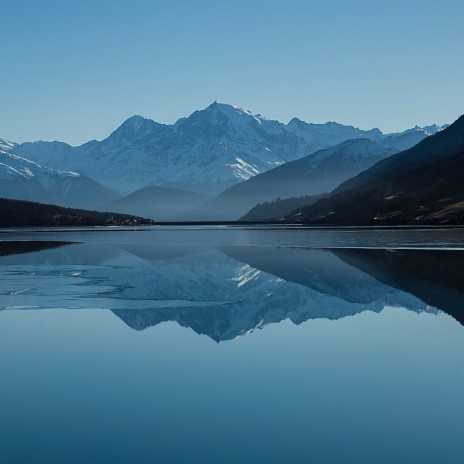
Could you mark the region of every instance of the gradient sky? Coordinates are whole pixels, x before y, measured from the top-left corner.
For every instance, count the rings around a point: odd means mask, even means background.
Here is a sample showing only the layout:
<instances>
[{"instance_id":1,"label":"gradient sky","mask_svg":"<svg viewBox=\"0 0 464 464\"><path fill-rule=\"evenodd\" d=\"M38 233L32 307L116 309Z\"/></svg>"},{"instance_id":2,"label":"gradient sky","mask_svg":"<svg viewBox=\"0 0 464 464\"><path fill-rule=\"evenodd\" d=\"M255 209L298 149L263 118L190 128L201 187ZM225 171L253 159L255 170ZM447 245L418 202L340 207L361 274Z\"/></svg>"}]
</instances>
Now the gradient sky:
<instances>
[{"instance_id":1,"label":"gradient sky","mask_svg":"<svg viewBox=\"0 0 464 464\"><path fill-rule=\"evenodd\" d=\"M105 137L129 116L139 114L164 123L170 123L217 100L245 107L256 113L285 122L295 116L310 122L338 121L365 128L378 127L384 131L402 130L411 126L451 122L464 112L464 35L462 31L464 4L463 0L421 1L408 0L240 1L210 1L78 0L40 1L3 0L1 4L0 54L2 66L0 77L0 137L19 142L30 140L61 140L74 144Z\"/></svg>"}]
</instances>

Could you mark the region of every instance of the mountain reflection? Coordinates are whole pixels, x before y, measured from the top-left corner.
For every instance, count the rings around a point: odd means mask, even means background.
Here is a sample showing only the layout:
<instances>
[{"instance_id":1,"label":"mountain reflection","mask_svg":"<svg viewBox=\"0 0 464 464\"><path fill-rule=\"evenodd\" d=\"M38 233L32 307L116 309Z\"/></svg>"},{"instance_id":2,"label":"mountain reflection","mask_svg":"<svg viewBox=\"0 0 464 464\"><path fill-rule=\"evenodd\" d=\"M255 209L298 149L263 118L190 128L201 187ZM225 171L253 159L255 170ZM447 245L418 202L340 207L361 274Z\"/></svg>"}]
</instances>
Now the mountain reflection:
<instances>
[{"instance_id":1,"label":"mountain reflection","mask_svg":"<svg viewBox=\"0 0 464 464\"><path fill-rule=\"evenodd\" d=\"M0 256L7 256L19 254L33 253L38 251L51 249L58 248L62 246L70 244L72 242L48 241L0 241Z\"/></svg>"},{"instance_id":2,"label":"mountain reflection","mask_svg":"<svg viewBox=\"0 0 464 464\"><path fill-rule=\"evenodd\" d=\"M166 321L174 321L216 341L229 340L288 318L297 325L311 319L324 318L333 320L367 311L379 312L387 306L404 307L411 311L436 313L438 309L445 311L462 323L464 263L464 254L458 251L348 249L321 250L297 248L237 246L212 248L204 246L119 245L83 243L78 244L23 242L25 254L21 254L20 245L15 245L15 254L5 254L0 257L0 309L103 308L110 310L133 329L142 330Z\"/></svg>"}]
</instances>

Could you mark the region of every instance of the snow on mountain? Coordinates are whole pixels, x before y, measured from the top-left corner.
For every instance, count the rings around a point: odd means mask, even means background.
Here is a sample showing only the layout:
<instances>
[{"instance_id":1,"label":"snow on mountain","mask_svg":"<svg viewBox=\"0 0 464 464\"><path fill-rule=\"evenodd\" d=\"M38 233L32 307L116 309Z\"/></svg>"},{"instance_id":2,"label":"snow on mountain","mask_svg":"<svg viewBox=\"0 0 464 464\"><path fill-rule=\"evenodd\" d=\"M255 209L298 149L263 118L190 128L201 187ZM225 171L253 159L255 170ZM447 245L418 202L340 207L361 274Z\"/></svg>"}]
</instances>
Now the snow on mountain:
<instances>
[{"instance_id":1,"label":"snow on mountain","mask_svg":"<svg viewBox=\"0 0 464 464\"><path fill-rule=\"evenodd\" d=\"M433 125L422 127L417 126L399 133L387 134L384 137L382 142L385 146L402 151L406 150L416 145L427 137L448 128L449 124L441 126L434 124Z\"/></svg>"},{"instance_id":2,"label":"snow on mountain","mask_svg":"<svg viewBox=\"0 0 464 464\"><path fill-rule=\"evenodd\" d=\"M72 169L61 168L57 166L60 164L65 165L65 161L68 156L73 151L73 147L63 142L53 141L54 142L37 141L35 142L27 142L16 146L10 151L24 158L35 162L42 166L63 171L72 171ZM58 160L63 160L63 162L59 164Z\"/></svg>"},{"instance_id":3,"label":"snow on mountain","mask_svg":"<svg viewBox=\"0 0 464 464\"><path fill-rule=\"evenodd\" d=\"M366 138L377 142L381 142L385 135L377 128L365 131L351 126L344 125L334 122L329 122L322 124L307 123L295 117L288 123L287 128L291 131L305 140L311 148L313 152L321 149L330 147L351 139L355 139Z\"/></svg>"},{"instance_id":4,"label":"snow on mountain","mask_svg":"<svg viewBox=\"0 0 464 464\"><path fill-rule=\"evenodd\" d=\"M0 151L4 151L6 152L12 150L15 146L16 148L17 144L13 142L8 141L0 138Z\"/></svg>"},{"instance_id":5,"label":"snow on mountain","mask_svg":"<svg viewBox=\"0 0 464 464\"><path fill-rule=\"evenodd\" d=\"M287 162L295 160L321 149L352 139L366 138L396 149L405 149L440 127L415 128L406 133L398 134L383 134L379 129L365 130L332 122L321 124L309 124L295 118L286 125L232 105L215 102L205 109L197 111L171 125L160 124L140 116L134 116L128 119L108 137L101 142L94 140L75 148L61 142L38 142L21 144L10 149L16 154L45 166L59 170L78 172L122 193L127 194L146 186L168 187L208 194L217 194L236 184Z\"/></svg>"},{"instance_id":6,"label":"snow on mountain","mask_svg":"<svg viewBox=\"0 0 464 464\"><path fill-rule=\"evenodd\" d=\"M303 138L314 151L330 147L351 139L358 139L362 138L372 140L388 147L400 150L405 150L410 148L415 145L428 136L436 133L446 128L449 125L439 126L435 124L429 126L423 127L416 126L413 128L397 133L384 134L377 128L369 130L364 130L351 126L344 125L334 122L328 122L324 124L319 124L307 123L294 117L287 126L290 131Z\"/></svg>"},{"instance_id":7,"label":"snow on mountain","mask_svg":"<svg viewBox=\"0 0 464 464\"><path fill-rule=\"evenodd\" d=\"M132 117L102 142L90 142L79 147L51 144L49 150L45 148L44 142L25 144L15 148L15 153L54 168L75 171L93 178L106 185L126 193L148 185L178 188L204 193L215 193L252 176L304 155L309 149L304 142L286 129L284 124L252 115L249 111L229 105L214 103L204 110L198 111L173 125L163 125L139 116Z\"/></svg>"},{"instance_id":8,"label":"snow on mountain","mask_svg":"<svg viewBox=\"0 0 464 464\"><path fill-rule=\"evenodd\" d=\"M180 214L176 219L196 221L202 220L237 220L257 204L280 198L298 197L326 193L336 187L344 181L397 152L395 149L386 147L369 139L351 139L334 146L320 150L305 157L284 164L271 170L255 176L239 184L233 186L191 211Z\"/></svg>"},{"instance_id":9,"label":"snow on mountain","mask_svg":"<svg viewBox=\"0 0 464 464\"><path fill-rule=\"evenodd\" d=\"M104 202L115 198L116 194L91 179L74 172L60 171L45 167L0 148L0 196L4 198L11 198L57 204L67 206L83 207L91 204L96 206L100 201Z\"/></svg>"}]
</instances>

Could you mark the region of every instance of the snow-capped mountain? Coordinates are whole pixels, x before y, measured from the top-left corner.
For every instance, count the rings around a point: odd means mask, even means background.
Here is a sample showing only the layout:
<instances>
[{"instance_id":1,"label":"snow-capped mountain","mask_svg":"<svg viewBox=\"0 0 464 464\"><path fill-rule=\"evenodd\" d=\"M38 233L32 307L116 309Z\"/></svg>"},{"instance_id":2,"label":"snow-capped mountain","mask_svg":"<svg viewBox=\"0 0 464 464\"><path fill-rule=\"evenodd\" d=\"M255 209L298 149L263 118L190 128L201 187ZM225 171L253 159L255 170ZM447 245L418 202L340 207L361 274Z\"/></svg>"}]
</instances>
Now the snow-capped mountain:
<instances>
[{"instance_id":1,"label":"snow-capped mountain","mask_svg":"<svg viewBox=\"0 0 464 464\"><path fill-rule=\"evenodd\" d=\"M0 145L9 151L0 148L0 197L27 200L32 200L45 203L52 203L65 206L84 207L97 206L115 198L117 194L91 179L74 172L60 171L45 167L10 152L15 145L1 141Z\"/></svg>"},{"instance_id":2,"label":"snow-capped mountain","mask_svg":"<svg viewBox=\"0 0 464 464\"><path fill-rule=\"evenodd\" d=\"M378 129L364 131L353 127L331 122L324 124L311 124L295 119L286 124L264 118L236 106L215 102L203 110L197 111L171 125L160 124L140 116L133 116L126 121L107 138L100 142L95 140L75 148L61 142L42 142L26 143L9 148L16 154L53 169L80 173L122 193L126 194L147 186L169 187L206 194L216 194L238 183L283 164L350 139L365 138L396 148L413 144L433 131L432 127L411 129L408 133L384 134Z\"/></svg>"},{"instance_id":3,"label":"snow-capped mountain","mask_svg":"<svg viewBox=\"0 0 464 464\"><path fill-rule=\"evenodd\" d=\"M340 124L335 122L328 122L324 124L319 124L307 123L297 118L293 118L287 126L290 131L303 138L306 142L312 148L311 152L333 146L348 140L355 139L368 139L380 143L386 147L395 149L399 151L408 149L415 145L425 138L438 132L448 127L448 125L440 126L436 124L424 127L416 126L403 132L384 134L377 128L369 130L363 130L352 126Z\"/></svg>"},{"instance_id":4,"label":"snow-capped mountain","mask_svg":"<svg viewBox=\"0 0 464 464\"><path fill-rule=\"evenodd\" d=\"M403 132L395 134L387 134L384 138L382 142L385 146L396 149L399 151L404 151L414 146L427 137L443 130L450 126L448 124L441 126L435 124L423 127L416 126Z\"/></svg>"},{"instance_id":5,"label":"snow-capped mountain","mask_svg":"<svg viewBox=\"0 0 464 464\"><path fill-rule=\"evenodd\" d=\"M313 204L304 207L289 218L309 223L326 224L390 225L399 224L461 224L463 215L464 147L464 114L446 129L427 138L408 150L395 154L342 183L325 198Z\"/></svg>"},{"instance_id":6,"label":"snow-capped mountain","mask_svg":"<svg viewBox=\"0 0 464 464\"><path fill-rule=\"evenodd\" d=\"M322 124L307 123L297 118L294 118L288 123L287 128L298 136L303 138L310 147L312 152L338 144L351 139L357 139L366 138L380 143L386 136L380 130L376 128L369 130L362 130L358 128L333 122L329 122Z\"/></svg>"},{"instance_id":7,"label":"snow-capped mountain","mask_svg":"<svg viewBox=\"0 0 464 464\"><path fill-rule=\"evenodd\" d=\"M72 170L91 177L105 185L127 193L149 185L177 188L210 194L219 192L234 184L286 162L302 156L307 152L308 148L305 142L286 129L285 125L256 116L245 110L229 105L214 103L204 110L198 111L173 125L162 125L136 115L129 119L106 139L101 142L94 141L75 148L55 142L48 145L44 142L24 144L14 148L15 153L56 169Z\"/></svg>"},{"instance_id":8,"label":"snow-capped mountain","mask_svg":"<svg viewBox=\"0 0 464 464\"><path fill-rule=\"evenodd\" d=\"M286 163L271 170L255 176L237 185L231 187L193 210L179 215L178 219L198 221L199 220L237 220L257 204L280 198L298 197L308 195L316 195L328 192L344 181L370 167L376 163L398 152L366 138L360 139L351 139L334 146L320 150L300 159Z\"/></svg>"}]
</instances>

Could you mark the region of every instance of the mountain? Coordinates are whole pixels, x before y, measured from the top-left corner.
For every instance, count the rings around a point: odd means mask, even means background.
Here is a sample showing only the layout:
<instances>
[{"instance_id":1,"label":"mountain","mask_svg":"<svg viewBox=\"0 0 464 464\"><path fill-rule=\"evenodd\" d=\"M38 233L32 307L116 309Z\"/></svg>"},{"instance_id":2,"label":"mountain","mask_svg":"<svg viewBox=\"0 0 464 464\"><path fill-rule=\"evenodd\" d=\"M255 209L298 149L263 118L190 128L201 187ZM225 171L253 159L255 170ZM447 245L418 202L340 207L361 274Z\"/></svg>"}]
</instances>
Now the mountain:
<instances>
[{"instance_id":1,"label":"mountain","mask_svg":"<svg viewBox=\"0 0 464 464\"><path fill-rule=\"evenodd\" d=\"M399 153L378 163L369 169L343 183L328 196L315 204L300 211L298 217L301 221L315 223L353 224L464 223L464 130L464 115L444 130L429 137L410 149Z\"/></svg>"},{"instance_id":2,"label":"mountain","mask_svg":"<svg viewBox=\"0 0 464 464\"><path fill-rule=\"evenodd\" d=\"M195 210L180 216L188 220L237 220L257 204L277 198L286 198L320 194L331 190L347 179L397 152L396 150L388 148L368 139L358 139L343 142L333 147L320 150L296 161L290 162L266 172L255 176L226 190Z\"/></svg>"},{"instance_id":3,"label":"mountain","mask_svg":"<svg viewBox=\"0 0 464 464\"><path fill-rule=\"evenodd\" d=\"M324 124L320 124L308 123L297 118L294 118L288 123L287 128L294 133L305 140L308 145L315 151L335 145L337 145L347 140L354 139L366 138L380 143L386 136L380 130L376 128L366 131L352 126L340 124L335 122L328 122Z\"/></svg>"},{"instance_id":4,"label":"mountain","mask_svg":"<svg viewBox=\"0 0 464 464\"><path fill-rule=\"evenodd\" d=\"M433 125L422 127L417 126L400 133L386 135L382 142L385 146L396 149L399 151L404 151L414 146L429 136L437 133L447 128L450 125L439 126L433 123Z\"/></svg>"},{"instance_id":5,"label":"mountain","mask_svg":"<svg viewBox=\"0 0 464 464\"><path fill-rule=\"evenodd\" d=\"M315 203L321 199L324 195L315 195L311 196L293 197L283 199L279 198L269 202L260 203L252 208L238 220L248 222L271 221L278 221L283 220L286 216L290 215L293 211Z\"/></svg>"},{"instance_id":6,"label":"mountain","mask_svg":"<svg viewBox=\"0 0 464 464\"><path fill-rule=\"evenodd\" d=\"M306 143L285 128L284 124L253 115L249 111L232 106L215 102L206 109L198 111L172 125L162 125L136 115L129 119L106 139L101 142L92 141L79 147L72 147L54 142L47 146L45 142L24 144L14 148L16 154L57 169L75 171L91 177L109 187L128 193L149 185L182 189L207 194L217 193L245 179L283 163L303 156L308 150Z\"/></svg>"},{"instance_id":7,"label":"mountain","mask_svg":"<svg viewBox=\"0 0 464 464\"><path fill-rule=\"evenodd\" d=\"M36 163L13 154L0 148L0 197L43 202L75 207L90 207L94 208L117 197L117 193L87 177L73 172L59 171L44 167ZM8 146L1 142L0 145L10 150L14 145Z\"/></svg>"},{"instance_id":8,"label":"mountain","mask_svg":"<svg viewBox=\"0 0 464 464\"><path fill-rule=\"evenodd\" d=\"M106 205L105 210L122 213L133 214L162 221L170 220L170 218L183 212L197 207L211 197L199 193L164 187L149 186L140 189L122 198L116 200Z\"/></svg>"},{"instance_id":9,"label":"mountain","mask_svg":"<svg viewBox=\"0 0 464 464\"><path fill-rule=\"evenodd\" d=\"M287 126L290 131L303 138L310 147L314 151L330 147L351 139L368 139L380 143L386 147L395 149L399 151L408 149L415 145L427 137L436 133L447 127L447 125L442 126L434 125L423 127L416 126L403 132L386 134L383 133L377 128L369 130L362 130L353 126L345 125L334 122L328 122L324 124L317 124L304 122L297 118L293 118Z\"/></svg>"},{"instance_id":10,"label":"mountain","mask_svg":"<svg viewBox=\"0 0 464 464\"><path fill-rule=\"evenodd\" d=\"M140 116L132 116L102 142L94 140L77 147L60 142L40 142L26 143L11 147L13 153L47 167L63 171L77 172L125 195L147 186L168 187L211 195L219 193L234 185L287 162L295 160L318 150L352 139L365 138L394 147L394 140L401 138L402 134L383 134L378 128L367 131L331 122L324 124L308 124L296 119L285 124L256 115L247 110L226 104L215 102L205 109L195 112L171 125L160 124ZM428 132L420 128L413 128L411 133L415 134L412 141L407 136L401 144L414 143L422 137L426 137Z\"/></svg>"},{"instance_id":11,"label":"mountain","mask_svg":"<svg viewBox=\"0 0 464 464\"><path fill-rule=\"evenodd\" d=\"M0 227L51 226L103 226L126 225L138 225L153 224L151 220L129 215L91 211L79 209L66 208L58 206L27 201L0 198Z\"/></svg>"}]
</instances>

